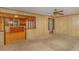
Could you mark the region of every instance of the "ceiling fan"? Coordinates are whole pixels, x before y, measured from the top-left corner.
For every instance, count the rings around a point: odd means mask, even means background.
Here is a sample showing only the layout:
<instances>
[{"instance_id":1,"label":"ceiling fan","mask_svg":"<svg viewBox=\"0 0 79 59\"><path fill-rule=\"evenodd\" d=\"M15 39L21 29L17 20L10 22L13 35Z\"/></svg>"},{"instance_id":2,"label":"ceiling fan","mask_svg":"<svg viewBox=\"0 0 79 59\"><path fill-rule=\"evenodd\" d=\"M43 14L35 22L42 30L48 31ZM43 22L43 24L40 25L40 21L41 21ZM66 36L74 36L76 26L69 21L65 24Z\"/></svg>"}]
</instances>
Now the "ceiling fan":
<instances>
[{"instance_id":1,"label":"ceiling fan","mask_svg":"<svg viewBox=\"0 0 79 59\"><path fill-rule=\"evenodd\" d=\"M54 10L53 14L54 16L59 15L64 15L63 10L55 9Z\"/></svg>"},{"instance_id":2,"label":"ceiling fan","mask_svg":"<svg viewBox=\"0 0 79 59\"><path fill-rule=\"evenodd\" d=\"M63 16L65 14L63 12L65 11L58 9L54 9L53 13L51 13L53 14L49 13L49 18L54 18L56 16Z\"/></svg>"}]
</instances>

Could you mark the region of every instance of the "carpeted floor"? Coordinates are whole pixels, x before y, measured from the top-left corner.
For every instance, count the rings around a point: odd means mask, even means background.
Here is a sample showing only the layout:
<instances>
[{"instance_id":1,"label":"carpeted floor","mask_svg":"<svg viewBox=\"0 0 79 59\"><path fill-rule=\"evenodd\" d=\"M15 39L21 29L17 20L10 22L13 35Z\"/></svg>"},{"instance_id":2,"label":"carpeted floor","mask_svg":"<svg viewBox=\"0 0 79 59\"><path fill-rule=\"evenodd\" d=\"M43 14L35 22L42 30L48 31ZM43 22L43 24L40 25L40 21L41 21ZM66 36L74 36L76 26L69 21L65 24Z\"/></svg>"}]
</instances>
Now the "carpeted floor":
<instances>
[{"instance_id":1,"label":"carpeted floor","mask_svg":"<svg viewBox=\"0 0 79 59\"><path fill-rule=\"evenodd\" d=\"M5 47L0 48L1 51L78 51L79 49L79 39L74 37L66 36L68 35L56 34L51 34L49 35L41 36L37 38L33 39L29 39L31 40L27 39L26 41L14 44L3 46Z\"/></svg>"}]
</instances>

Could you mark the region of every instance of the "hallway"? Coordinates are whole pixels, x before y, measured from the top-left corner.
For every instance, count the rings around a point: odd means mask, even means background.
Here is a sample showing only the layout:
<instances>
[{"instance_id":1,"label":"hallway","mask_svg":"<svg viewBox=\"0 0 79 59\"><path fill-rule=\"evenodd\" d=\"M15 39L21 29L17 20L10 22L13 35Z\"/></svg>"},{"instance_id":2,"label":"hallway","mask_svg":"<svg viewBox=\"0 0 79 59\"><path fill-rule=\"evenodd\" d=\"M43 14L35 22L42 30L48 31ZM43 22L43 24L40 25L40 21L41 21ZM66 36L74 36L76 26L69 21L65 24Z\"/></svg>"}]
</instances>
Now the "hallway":
<instances>
[{"instance_id":1,"label":"hallway","mask_svg":"<svg viewBox=\"0 0 79 59\"><path fill-rule=\"evenodd\" d=\"M7 45L2 48L0 48L1 51L74 51L79 50L79 46L77 45L79 45L78 41L79 42L78 38L71 37L66 35L62 35L61 33L61 35L57 34L52 34L54 35L50 34L49 36L47 35L43 36L45 35L41 35L41 36L34 39L29 40L29 39L25 41L27 42L23 41L23 42L10 45Z\"/></svg>"}]
</instances>

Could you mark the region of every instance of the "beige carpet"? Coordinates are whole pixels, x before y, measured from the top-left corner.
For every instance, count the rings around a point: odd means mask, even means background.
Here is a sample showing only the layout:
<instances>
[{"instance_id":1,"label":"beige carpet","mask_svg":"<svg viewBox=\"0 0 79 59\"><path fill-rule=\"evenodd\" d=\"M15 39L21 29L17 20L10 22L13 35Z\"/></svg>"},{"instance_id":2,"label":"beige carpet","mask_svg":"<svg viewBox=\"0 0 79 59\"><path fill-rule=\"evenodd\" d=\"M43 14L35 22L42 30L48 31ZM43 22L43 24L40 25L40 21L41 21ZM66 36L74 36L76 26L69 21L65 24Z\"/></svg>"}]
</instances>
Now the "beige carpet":
<instances>
[{"instance_id":1,"label":"beige carpet","mask_svg":"<svg viewBox=\"0 0 79 59\"><path fill-rule=\"evenodd\" d=\"M49 35L41 36L37 38L29 40L29 39L23 42L18 43L10 45L7 45L2 48L0 48L1 51L74 51L79 50L79 39L77 38L72 37L65 35L55 34L51 34Z\"/></svg>"}]
</instances>

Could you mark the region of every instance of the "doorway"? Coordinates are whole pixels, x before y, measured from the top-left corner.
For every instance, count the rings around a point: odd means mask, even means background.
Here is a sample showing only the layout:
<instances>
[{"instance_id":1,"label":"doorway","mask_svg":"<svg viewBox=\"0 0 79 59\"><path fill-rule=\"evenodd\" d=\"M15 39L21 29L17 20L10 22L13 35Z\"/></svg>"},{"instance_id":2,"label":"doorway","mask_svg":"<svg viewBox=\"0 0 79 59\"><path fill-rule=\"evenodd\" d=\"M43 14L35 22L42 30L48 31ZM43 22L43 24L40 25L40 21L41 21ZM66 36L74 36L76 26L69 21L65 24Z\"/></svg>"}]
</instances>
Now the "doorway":
<instances>
[{"instance_id":1,"label":"doorway","mask_svg":"<svg viewBox=\"0 0 79 59\"><path fill-rule=\"evenodd\" d=\"M5 46L7 44L15 44L13 43L21 42L26 40L26 19L24 18L11 18L8 17L4 18L4 30L5 28L4 33L5 31L4 38L5 36L4 42Z\"/></svg>"},{"instance_id":2,"label":"doorway","mask_svg":"<svg viewBox=\"0 0 79 59\"><path fill-rule=\"evenodd\" d=\"M50 18L48 18L48 27L49 33L53 33L55 22L54 24L54 19Z\"/></svg>"}]
</instances>

